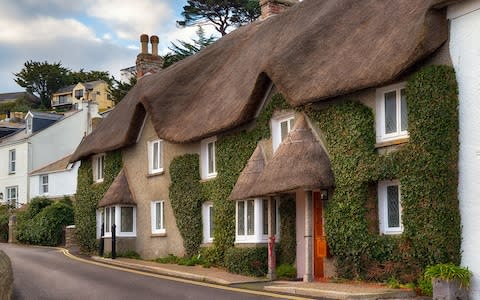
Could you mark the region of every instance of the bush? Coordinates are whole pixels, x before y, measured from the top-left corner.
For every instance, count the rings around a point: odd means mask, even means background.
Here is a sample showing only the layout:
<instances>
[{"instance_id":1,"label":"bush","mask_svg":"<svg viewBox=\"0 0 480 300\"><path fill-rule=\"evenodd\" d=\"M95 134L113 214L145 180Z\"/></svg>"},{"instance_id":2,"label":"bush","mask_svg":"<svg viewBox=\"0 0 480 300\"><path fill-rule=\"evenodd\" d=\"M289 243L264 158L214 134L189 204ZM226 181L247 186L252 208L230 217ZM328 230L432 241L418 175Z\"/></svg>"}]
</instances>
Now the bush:
<instances>
[{"instance_id":1,"label":"bush","mask_svg":"<svg viewBox=\"0 0 480 300\"><path fill-rule=\"evenodd\" d=\"M9 230L8 225L10 214L9 210L7 205L0 205L0 242L4 242L8 241L8 232Z\"/></svg>"},{"instance_id":2,"label":"bush","mask_svg":"<svg viewBox=\"0 0 480 300\"><path fill-rule=\"evenodd\" d=\"M297 271L295 267L294 267L290 264L282 264L276 268L276 274L278 278L283 279L292 279L296 278L297 274Z\"/></svg>"},{"instance_id":3,"label":"bush","mask_svg":"<svg viewBox=\"0 0 480 300\"><path fill-rule=\"evenodd\" d=\"M225 254L225 264L229 272L239 274L250 276L254 276L258 277L267 275L268 269L268 255L266 247L246 248L236 248L234 247L227 250Z\"/></svg>"},{"instance_id":4,"label":"bush","mask_svg":"<svg viewBox=\"0 0 480 300\"><path fill-rule=\"evenodd\" d=\"M73 207L63 202L58 202L48 205L47 204L53 201L44 198L32 200L25 212L20 212L17 216L17 238L19 242L30 244L53 246L59 245L62 241L63 226L72 224L74 220Z\"/></svg>"},{"instance_id":5,"label":"bush","mask_svg":"<svg viewBox=\"0 0 480 300\"><path fill-rule=\"evenodd\" d=\"M432 278L437 278L449 281L455 280L459 281L462 287L468 288L470 284L470 280L472 275L471 271L467 268L460 267L455 265L451 263L445 264L438 264L433 266L429 266L426 270L424 274L425 279L429 281L431 285Z\"/></svg>"}]
</instances>

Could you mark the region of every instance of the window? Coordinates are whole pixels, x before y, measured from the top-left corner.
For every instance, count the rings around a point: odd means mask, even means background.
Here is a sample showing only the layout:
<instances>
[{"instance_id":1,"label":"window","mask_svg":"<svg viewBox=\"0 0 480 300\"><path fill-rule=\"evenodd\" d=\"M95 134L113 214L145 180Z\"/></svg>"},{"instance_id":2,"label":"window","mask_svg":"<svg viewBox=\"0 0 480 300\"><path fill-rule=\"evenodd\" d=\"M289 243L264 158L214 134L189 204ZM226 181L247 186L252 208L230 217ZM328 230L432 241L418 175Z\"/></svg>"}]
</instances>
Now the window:
<instances>
[{"instance_id":1,"label":"window","mask_svg":"<svg viewBox=\"0 0 480 300\"><path fill-rule=\"evenodd\" d=\"M75 98L77 99L81 99L79 98L83 97L84 91L82 90L75 90L74 95L75 93Z\"/></svg>"},{"instance_id":2,"label":"window","mask_svg":"<svg viewBox=\"0 0 480 300\"><path fill-rule=\"evenodd\" d=\"M15 174L16 170L16 151L17 150L13 149L9 151L9 174Z\"/></svg>"},{"instance_id":3,"label":"window","mask_svg":"<svg viewBox=\"0 0 480 300\"><path fill-rule=\"evenodd\" d=\"M153 201L151 207L151 212L152 218L151 216L152 226L152 234L164 234L166 231L165 227L164 208L165 204L164 201Z\"/></svg>"},{"instance_id":4,"label":"window","mask_svg":"<svg viewBox=\"0 0 480 300\"><path fill-rule=\"evenodd\" d=\"M128 206L117 205L113 206L105 207L101 213L104 225L105 237L110 237L112 234L112 225L116 225L116 235L126 237L132 237L136 236L136 208L133 206Z\"/></svg>"},{"instance_id":5,"label":"window","mask_svg":"<svg viewBox=\"0 0 480 300\"><path fill-rule=\"evenodd\" d=\"M33 120L31 116L29 116L28 118L27 116L26 123L26 127L27 133L31 133L32 131L32 122Z\"/></svg>"},{"instance_id":6,"label":"window","mask_svg":"<svg viewBox=\"0 0 480 300\"><path fill-rule=\"evenodd\" d=\"M104 170L105 154L101 154L93 157L93 176L94 182L103 182L104 174Z\"/></svg>"},{"instance_id":7,"label":"window","mask_svg":"<svg viewBox=\"0 0 480 300\"><path fill-rule=\"evenodd\" d=\"M254 200L244 200L236 202L236 243L263 243L268 241L268 200L260 199L256 199ZM278 211L278 204L275 200L273 205L275 206L276 212L273 222L276 224L274 232L276 236L279 231L279 223L275 220L279 220Z\"/></svg>"},{"instance_id":8,"label":"window","mask_svg":"<svg viewBox=\"0 0 480 300\"><path fill-rule=\"evenodd\" d=\"M377 142L382 142L404 137L408 137L408 125L407 106L405 90L405 83L389 86L385 88L378 89L376 94L377 100L376 127L377 125Z\"/></svg>"},{"instance_id":9,"label":"window","mask_svg":"<svg viewBox=\"0 0 480 300\"><path fill-rule=\"evenodd\" d=\"M399 234L403 232L403 227L401 213L402 215L401 198L401 191L400 186L398 181L381 181L378 186L379 212L379 220L380 232L384 234Z\"/></svg>"},{"instance_id":10,"label":"window","mask_svg":"<svg viewBox=\"0 0 480 300\"><path fill-rule=\"evenodd\" d=\"M202 141L201 144L201 167L202 179L214 178L217 174L216 167L216 136Z\"/></svg>"},{"instance_id":11,"label":"window","mask_svg":"<svg viewBox=\"0 0 480 300\"><path fill-rule=\"evenodd\" d=\"M148 142L148 156L149 174L154 174L163 172L163 164L162 160L163 146L163 142L160 140L154 140L156 141L152 141Z\"/></svg>"},{"instance_id":12,"label":"window","mask_svg":"<svg viewBox=\"0 0 480 300\"><path fill-rule=\"evenodd\" d=\"M6 187L6 200L8 204L14 207L17 207L18 197L18 188L17 186L13 186L11 187Z\"/></svg>"},{"instance_id":13,"label":"window","mask_svg":"<svg viewBox=\"0 0 480 300\"><path fill-rule=\"evenodd\" d=\"M64 104L69 102L68 95L60 95L59 98L59 104Z\"/></svg>"},{"instance_id":14,"label":"window","mask_svg":"<svg viewBox=\"0 0 480 300\"><path fill-rule=\"evenodd\" d=\"M214 210L212 202L205 202L202 206L202 210L203 232L203 243L209 243L213 242L214 226Z\"/></svg>"},{"instance_id":15,"label":"window","mask_svg":"<svg viewBox=\"0 0 480 300\"><path fill-rule=\"evenodd\" d=\"M40 194L46 194L49 192L48 183L49 185L49 180L48 175L41 175L40 178Z\"/></svg>"},{"instance_id":16,"label":"window","mask_svg":"<svg viewBox=\"0 0 480 300\"><path fill-rule=\"evenodd\" d=\"M293 113L289 113L289 114L280 118L274 119L272 119L272 141L274 153L276 151L281 143L287 136L289 132L293 129L294 123L294 115Z\"/></svg>"}]
</instances>

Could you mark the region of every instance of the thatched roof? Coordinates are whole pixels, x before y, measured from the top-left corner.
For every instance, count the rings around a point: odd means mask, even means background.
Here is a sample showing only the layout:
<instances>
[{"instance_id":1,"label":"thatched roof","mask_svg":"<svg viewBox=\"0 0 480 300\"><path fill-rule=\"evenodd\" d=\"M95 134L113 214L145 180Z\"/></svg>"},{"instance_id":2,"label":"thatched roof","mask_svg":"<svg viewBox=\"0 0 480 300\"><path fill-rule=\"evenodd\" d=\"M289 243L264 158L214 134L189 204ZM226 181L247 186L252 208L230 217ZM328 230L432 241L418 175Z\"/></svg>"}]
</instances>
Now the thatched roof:
<instances>
[{"instance_id":1,"label":"thatched roof","mask_svg":"<svg viewBox=\"0 0 480 300\"><path fill-rule=\"evenodd\" d=\"M68 170L69 164L69 162L71 155L62 158L49 164L32 171L28 174L31 176L50 173L59 172L63 171Z\"/></svg>"},{"instance_id":2,"label":"thatched roof","mask_svg":"<svg viewBox=\"0 0 480 300\"><path fill-rule=\"evenodd\" d=\"M329 159L325 151L316 138L303 115L297 119L294 127L281 144L274 155L271 161L268 162L263 172L256 180L255 184L251 189L249 196L263 196L285 192L292 191L298 188L317 188L332 187L334 184L334 178L331 169Z\"/></svg>"},{"instance_id":3,"label":"thatched roof","mask_svg":"<svg viewBox=\"0 0 480 300\"><path fill-rule=\"evenodd\" d=\"M253 196L251 192L252 187L254 186L256 181L263 171L266 163L265 155L263 150L261 144L258 144L257 147L247 163L245 167L242 171L230 195L229 200L242 200L250 198Z\"/></svg>"},{"instance_id":4,"label":"thatched roof","mask_svg":"<svg viewBox=\"0 0 480 300\"><path fill-rule=\"evenodd\" d=\"M139 82L93 133L82 142L71 160L77 160L93 154L123 147L134 143L141 126L145 112L142 107L148 112L159 137L172 142L183 143L198 140L251 121L271 80L293 107L383 84L396 78L410 67L436 50L447 40L448 32L445 8L438 10L432 6L445 2L440 0L361 0L305 0L279 15L237 29L195 55L173 65L159 73L144 77Z\"/></svg>"},{"instance_id":5,"label":"thatched roof","mask_svg":"<svg viewBox=\"0 0 480 300\"><path fill-rule=\"evenodd\" d=\"M127 205L136 205L136 203L130 189L128 181L124 170L122 169L113 182L99 203L97 207L103 207L107 206L120 204Z\"/></svg>"}]
</instances>

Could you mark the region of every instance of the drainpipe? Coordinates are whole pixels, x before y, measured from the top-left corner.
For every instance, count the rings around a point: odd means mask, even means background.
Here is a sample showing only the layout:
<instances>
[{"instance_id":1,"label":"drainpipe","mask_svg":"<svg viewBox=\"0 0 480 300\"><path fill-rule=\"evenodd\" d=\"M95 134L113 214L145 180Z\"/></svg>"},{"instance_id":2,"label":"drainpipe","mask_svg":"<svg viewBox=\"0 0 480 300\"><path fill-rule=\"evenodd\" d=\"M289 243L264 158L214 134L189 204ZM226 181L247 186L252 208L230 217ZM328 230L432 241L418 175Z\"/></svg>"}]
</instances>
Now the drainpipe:
<instances>
[{"instance_id":1,"label":"drainpipe","mask_svg":"<svg viewBox=\"0 0 480 300\"><path fill-rule=\"evenodd\" d=\"M303 277L303 282L313 282L313 224L312 220L313 212L313 208L312 191L306 191L305 212L305 273Z\"/></svg>"}]
</instances>

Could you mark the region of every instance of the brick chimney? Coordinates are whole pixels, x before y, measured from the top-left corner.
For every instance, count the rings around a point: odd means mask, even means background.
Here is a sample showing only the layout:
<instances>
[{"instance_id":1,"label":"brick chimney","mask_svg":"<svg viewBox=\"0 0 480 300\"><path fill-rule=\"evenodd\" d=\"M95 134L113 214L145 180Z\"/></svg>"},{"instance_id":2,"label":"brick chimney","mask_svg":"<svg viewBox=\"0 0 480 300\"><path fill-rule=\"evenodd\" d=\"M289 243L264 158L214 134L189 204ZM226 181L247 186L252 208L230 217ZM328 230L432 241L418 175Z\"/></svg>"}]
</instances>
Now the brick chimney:
<instances>
[{"instance_id":1,"label":"brick chimney","mask_svg":"<svg viewBox=\"0 0 480 300\"><path fill-rule=\"evenodd\" d=\"M148 53L148 48L149 36L145 34L140 35L141 49L141 53L137 55L136 64L136 68L137 78L140 78L147 74L157 73L159 71L163 68L163 64L164 62L162 57L158 55L158 48L159 40L158 36L154 35L150 37L150 41L151 45L152 53Z\"/></svg>"},{"instance_id":2,"label":"brick chimney","mask_svg":"<svg viewBox=\"0 0 480 300\"><path fill-rule=\"evenodd\" d=\"M296 0L260 0L261 13L260 20L264 20L272 16L277 15L281 13L290 7L298 3L300 1Z\"/></svg>"}]
</instances>

